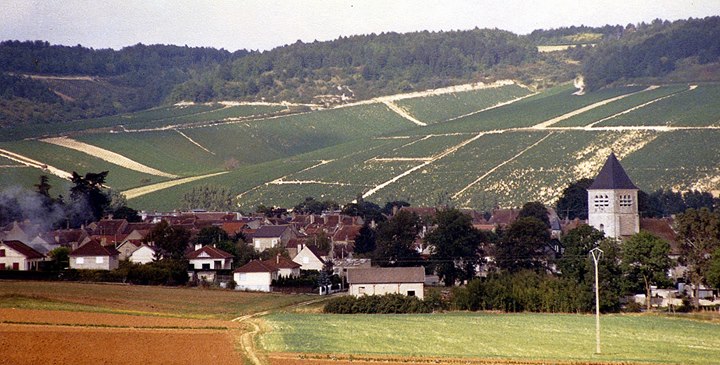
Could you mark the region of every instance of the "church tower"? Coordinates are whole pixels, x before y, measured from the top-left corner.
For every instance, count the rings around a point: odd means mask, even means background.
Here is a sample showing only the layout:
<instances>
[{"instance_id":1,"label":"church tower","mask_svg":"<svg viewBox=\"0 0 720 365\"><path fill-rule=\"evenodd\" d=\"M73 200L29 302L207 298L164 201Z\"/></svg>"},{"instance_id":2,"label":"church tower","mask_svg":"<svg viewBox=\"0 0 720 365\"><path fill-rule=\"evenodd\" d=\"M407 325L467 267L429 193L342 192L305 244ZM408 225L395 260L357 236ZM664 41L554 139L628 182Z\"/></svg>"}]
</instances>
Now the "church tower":
<instances>
[{"instance_id":1,"label":"church tower","mask_svg":"<svg viewBox=\"0 0 720 365\"><path fill-rule=\"evenodd\" d=\"M588 211L589 225L605 233L605 236L618 238L635 234L639 232L638 193L638 188L634 185L617 159L612 152L592 184L588 189Z\"/></svg>"}]
</instances>

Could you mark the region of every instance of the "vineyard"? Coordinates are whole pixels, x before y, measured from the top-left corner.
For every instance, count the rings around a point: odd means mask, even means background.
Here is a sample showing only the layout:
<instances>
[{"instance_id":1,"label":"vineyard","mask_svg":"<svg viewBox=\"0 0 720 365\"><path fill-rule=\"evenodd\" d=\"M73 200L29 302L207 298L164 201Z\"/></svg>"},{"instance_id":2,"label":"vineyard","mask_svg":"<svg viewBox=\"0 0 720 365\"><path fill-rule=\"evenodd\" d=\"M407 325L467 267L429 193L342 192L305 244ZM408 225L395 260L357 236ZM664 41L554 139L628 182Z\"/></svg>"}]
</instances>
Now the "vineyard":
<instances>
[{"instance_id":1,"label":"vineyard","mask_svg":"<svg viewBox=\"0 0 720 365\"><path fill-rule=\"evenodd\" d=\"M239 209L252 210L258 205L292 206L309 196L346 203L361 196L372 201L405 200L414 205L433 205L443 202L476 209L519 206L526 201L536 200L551 204L568 184L580 178L593 177L608 154L614 150L637 185L646 192L660 189L720 191L720 108L715 101L720 97L720 84L636 85L604 89L578 96L571 84L534 92L520 85L504 83L489 87L390 96L341 107L317 110L276 104L206 104L169 106L120 116L69 122L54 130L32 131L15 130L3 137L0 154L0 185L34 185L40 173L56 174L51 181L61 191L69 185L61 180L70 172L109 171L108 186L130 194L130 204L139 209L173 210L180 205L183 195L201 184L224 186L236 195ZM79 146L75 150L51 143L57 139L36 138L48 135L69 136L59 141ZM28 165L10 153L36 161ZM121 155L125 162L106 157ZM25 133L26 139L7 137Z\"/></svg>"}]
</instances>

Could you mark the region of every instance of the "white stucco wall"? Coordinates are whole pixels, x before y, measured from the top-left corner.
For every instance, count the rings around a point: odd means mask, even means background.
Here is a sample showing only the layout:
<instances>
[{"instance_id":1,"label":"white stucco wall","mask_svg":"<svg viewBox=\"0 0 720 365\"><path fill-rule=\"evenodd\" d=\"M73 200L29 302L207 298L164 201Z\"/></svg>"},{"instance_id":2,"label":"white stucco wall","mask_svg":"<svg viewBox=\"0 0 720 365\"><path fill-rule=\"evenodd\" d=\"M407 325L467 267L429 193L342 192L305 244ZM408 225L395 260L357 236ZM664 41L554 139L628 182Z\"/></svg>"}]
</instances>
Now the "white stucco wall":
<instances>
[{"instance_id":1,"label":"white stucco wall","mask_svg":"<svg viewBox=\"0 0 720 365\"><path fill-rule=\"evenodd\" d=\"M118 268L119 264L117 257L107 256L70 256L70 268L75 269L105 270L113 270ZM80 258L82 262L78 262Z\"/></svg>"},{"instance_id":2,"label":"white stucco wall","mask_svg":"<svg viewBox=\"0 0 720 365\"><path fill-rule=\"evenodd\" d=\"M632 235L639 232L639 222L637 190L626 189L608 190L599 189L597 190L588 190L588 221L589 225L599 230L605 232L606 237L619 237L625 235ZM631 204L621 204L622 196L629 196ZM597 204L597 197L601 197L607 204Z\"/></svg>"},{"instance_id":3,"label":"white stucco wall","mask_svg":"<svg viewBox=\"0 0 720 365\"><path fill-rule=\"evenodd\" d=\"M0 264L4 264L6 270L13 270L13 264L17 263L18 270L25 271L31 270L31 267L38 264L36 263L43 260L27 260L25 256L9 247L4 245L0 245L0 250L5 250L5 256L0 258Z\"/></svg>"},{"instance_id":4,"label":"white stucco wall","mask_svg":"<svg viewBox=\"0 0 720 365\"><path fill-rule=\"evenodd\" d=\"M424 299L424 285L421 283L403 283L399 284L351 284L349 290L350 295L353 295L357 297L364 295L376 295L395 294L397 293L407 295L409 291L414 291L416 296L420 299Z\"/></svg>"},{"instance_id":5,"label":"white stucco wall","mask_svg":"<svg viewBox=\"0 0 720 365\"><path fill-rule=\"evenodd\" d=\"M256 291L271 292L271 284L272 280L277 278L277 273L241 273L235 272L233 275L233 279L236 283L236 290L245 290Z\"/></svg>"},{"instance_id":6,"label":"white stucco wall","mask_svg":"<svg viewBox=\"0 0 720 365\"><path fill-rule=\"evenodd\" d=\"M323 269L323 264L306 246L291 260L301 265L301 270L314 270L319 271Z\"/></svg>"},{"instance_id":7,"label":"white stucco wall","mask_svg":"<svg viewBox=\"0 0 720 365\"><path fill-rule=\"evenodd\" d=\"M216 270L215 265L215 261L220 261L220 268L218 269L225 270L231 270L232 259L222 259L202 258L190 259L189 262L193 266L195 270L203 270L203 264L209 264L209 270Z\"/></svg>"},{"instance_id":8,"label":"white stucco wall","mask_svg":"<svg viewBox=\"0 0 720 365\"><path fill-rule=\"evenodd\" d=\"M146 264L152 262L155 256L155 251L150 248L146 246L142 246L136 250L129 256L129 260L135 263Z\"/></svg>"}]
</instances>

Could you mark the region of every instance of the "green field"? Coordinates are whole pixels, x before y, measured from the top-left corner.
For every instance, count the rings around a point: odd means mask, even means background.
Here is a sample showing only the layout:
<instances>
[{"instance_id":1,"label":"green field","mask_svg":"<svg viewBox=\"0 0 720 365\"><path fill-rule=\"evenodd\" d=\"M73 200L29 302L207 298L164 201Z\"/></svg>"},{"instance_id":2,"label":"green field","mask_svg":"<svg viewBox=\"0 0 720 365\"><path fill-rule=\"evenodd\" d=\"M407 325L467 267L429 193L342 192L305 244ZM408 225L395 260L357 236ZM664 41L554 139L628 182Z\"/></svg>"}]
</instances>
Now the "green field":
<instances>
[{"instance_id":1,"label":"green field","mask_svg":"<svg viewBox=\"0 0 720 365\"><path fill-rule=\"evenodd\" d=\"M688 364L720 364L720 324L708 322L648 315L606 315L602 317L602 354L595 356L595 319L588 315L460 313L419 315L338 315L316 314L275 314L265 317L270 331L260 337L260 344L267 350L273 352L287 352L456 357L541 360L550 361L636 362Z\"/></svg>"},{"instance_id":2,"label":"green field","mask_svg":"<svg viewBox=\"0 0 720 365\"><path fill-rule=\"evenodd\" d=\"M522 97L531 93L528 89L515 85L508 85L495 88L483 89L473 91L452 93L440 95L434 95L396 101L395 103L419 120L428 124L438 123L470 113L476 112L516 98ZM442 104L442 108L437 107Z\"/></svg>"}]
</instances>

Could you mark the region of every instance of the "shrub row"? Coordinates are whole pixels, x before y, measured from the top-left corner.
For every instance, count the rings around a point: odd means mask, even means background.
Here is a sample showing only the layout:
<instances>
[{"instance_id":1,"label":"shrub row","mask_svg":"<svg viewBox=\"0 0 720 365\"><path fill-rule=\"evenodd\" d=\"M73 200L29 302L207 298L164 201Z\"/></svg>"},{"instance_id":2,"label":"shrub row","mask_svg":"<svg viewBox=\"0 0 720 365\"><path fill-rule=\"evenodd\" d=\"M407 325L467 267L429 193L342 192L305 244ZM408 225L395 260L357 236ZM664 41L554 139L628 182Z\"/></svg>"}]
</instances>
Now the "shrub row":
<instances>
[{"instance_id":1,"label":"shrub row","mask_svg":"<svg viewBox=\"0 0 720 365\"><path fill-rule=\"evenodd\" d=\"M348 295L334 298L327 302L324 308L324 313L347 314L355 314L359 313L368 314L373 314L378 313L385 314L416 313L430 313L435 309L431 302L421 300L416 297L410 297L400 294L387 294L382 296L373 295L371 296L363 296L358 298Z\"/></svg>"}]
</instances>

